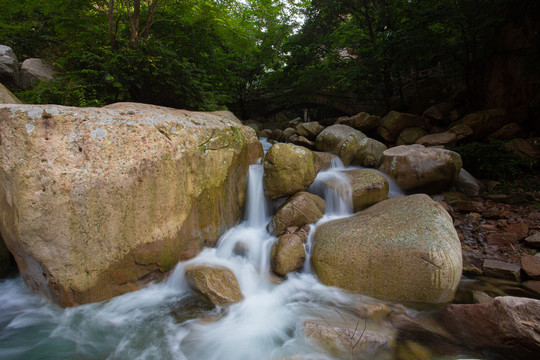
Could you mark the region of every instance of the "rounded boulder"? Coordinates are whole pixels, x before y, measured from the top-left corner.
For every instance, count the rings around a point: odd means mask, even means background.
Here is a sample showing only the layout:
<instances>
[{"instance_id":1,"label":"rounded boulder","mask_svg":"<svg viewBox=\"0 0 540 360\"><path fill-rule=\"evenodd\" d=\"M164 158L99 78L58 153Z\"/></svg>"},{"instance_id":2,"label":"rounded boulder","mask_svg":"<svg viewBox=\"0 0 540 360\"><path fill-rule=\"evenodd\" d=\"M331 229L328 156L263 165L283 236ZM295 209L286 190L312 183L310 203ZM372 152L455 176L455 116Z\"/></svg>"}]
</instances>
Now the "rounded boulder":
<instances>
[{"instance_id":1,"label":"rounded boulder","mask_svg":"<svg viewBox=\"0 0 540 360\"><path fill-rule=\"evenodd\" d=\"M264 171L263 182L266 199L274 199L294 194L300 191L307 189L313 182L319 170L319 161L315 154L307 148L291 144L275 143L268 151L264 159Z\"/></svg>"},{"instance_id":2,"label":"rounded boulder","mask_svg":"<svg viewBox=\"0 0 540 360\"><path fill-rule=\"evenodd\" d=\"M381 163L379 170L389 175L404 191L415 192L436 193L445 190L454 184L458 177L462 166L462 161L459 154L450 150L435 148L427 148L418 144L408 146L404 145L391 148L383 152Z\"/></svg>"},{"instance_id":3,"label":"rounded boulder","mask_svg":"<svg viewBox=\"0 0 540 360\"><path fill-rule=\"evenodd\" d=\"M365 295L393 300L428 303L442 303L452 300L461 277L462 267L461 245L450 216L440 205L423 193L409 196L389 199L381 202L351 217L328 222L318 227L314 235L311 261L314 272L325 285L336 286Z\"/></svg>"}]
</instances>

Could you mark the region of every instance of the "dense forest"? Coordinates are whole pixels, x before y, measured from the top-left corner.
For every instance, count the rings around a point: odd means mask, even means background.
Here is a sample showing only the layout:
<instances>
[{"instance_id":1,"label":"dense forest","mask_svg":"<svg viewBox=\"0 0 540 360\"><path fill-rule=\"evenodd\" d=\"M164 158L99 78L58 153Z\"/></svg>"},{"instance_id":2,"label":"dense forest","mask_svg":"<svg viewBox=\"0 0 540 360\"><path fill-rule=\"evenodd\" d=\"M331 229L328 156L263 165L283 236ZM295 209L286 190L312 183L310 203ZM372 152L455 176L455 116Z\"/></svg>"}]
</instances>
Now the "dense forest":
<instances>
[{"instance_id":1,"label":"dense forest","mask_svg":"<svg viewBox=\"0 0 540 360\"><path fill-rule=\"evenodd\" d=\"M428 1L406 0L348 0L342 1L308 0L142 0L28 0L4 0L0 17L0 43L10 46L21 60L34 57L46 59L56 67L59 76L31 90L11 89L26 103L53 103L78 106L100 106L117 101L135 101L197 110L230 109L243 119L271 114L284 109L297 112L313 103L324 104L332 111L351 114L360 107L332 106L333 99L348 99L348 103L361 104L360 109L382 114L391 109L420 113L432 102L457 99L470 110L493 107L525 108L526 116L537 117L540 100L538 93L539 34L536 14L540 13L540 3L535 0L450 0ZM277 104L261 113L261 102ZM503 85L489 79L506 78ZM325 100L312 101L317 96Z\"/></svg>"}]
</instances>

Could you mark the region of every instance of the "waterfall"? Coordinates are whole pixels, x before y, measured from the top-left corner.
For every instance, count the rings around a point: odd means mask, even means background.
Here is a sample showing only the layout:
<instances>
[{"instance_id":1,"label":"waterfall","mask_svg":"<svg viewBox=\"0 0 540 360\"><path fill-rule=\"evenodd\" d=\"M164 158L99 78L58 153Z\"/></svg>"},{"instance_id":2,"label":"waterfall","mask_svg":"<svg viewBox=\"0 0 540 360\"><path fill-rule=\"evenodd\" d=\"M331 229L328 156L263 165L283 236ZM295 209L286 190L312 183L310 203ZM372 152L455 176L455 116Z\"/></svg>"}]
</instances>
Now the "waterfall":
<instances>
[{"instance_id":1,"label":"waterfall","mask_svg":"<svg viewBox=\"0 0 540 360\"><path fill-rule=\"evenodd\" d=\"M264 195L263 184L262 179L264 170L263 165L251 165L249 168L249 174L247 198L247 204L244 218L248 226L253 227L258 227L265 226L268 220L268 205Z\"/></svg>"}]
</instances>

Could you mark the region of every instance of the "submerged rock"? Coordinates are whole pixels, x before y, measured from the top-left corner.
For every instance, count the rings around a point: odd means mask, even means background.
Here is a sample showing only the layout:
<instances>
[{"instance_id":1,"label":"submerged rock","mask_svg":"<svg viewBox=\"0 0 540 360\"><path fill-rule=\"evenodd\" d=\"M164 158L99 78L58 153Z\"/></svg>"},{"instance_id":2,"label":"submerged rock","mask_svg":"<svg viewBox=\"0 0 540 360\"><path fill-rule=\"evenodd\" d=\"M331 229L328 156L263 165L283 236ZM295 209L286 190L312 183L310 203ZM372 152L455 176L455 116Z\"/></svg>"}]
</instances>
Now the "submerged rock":
<instances>
[{"instance_id":1,"label":"submerged rock","mask_svg":"<svg viewBox=\"0 0 540 360\"><path fill-rule=\"evenodd\" d=\"M264 159L264 170L263 183L266 198L273 199L294 194L300 191L307 189L313 182L320 168L318 161L318 157L310 150L304 147L291 144L275 143L268 151Z\"/></svg>"},{"instance_id":2,"label":"submerged rock","mask_svg":"<svg viewBox=\"0 0 540 360\"><path fill-rule=\"evenodd\" d=\"M243 296L237 280L233 273L229 269L222 267L214 267L201 265L187 267L185 271L185 277L191 288L216 306L221 306L228 305L239 302L243 300Z\"/></svg>"},{"instance_id":3,"label":"submerged rock","mask_svg":"<svg viewBox=\"0 0 540 360\"><path fill-rule=\"evenodd\" d=\"M445 210L428 196L423 194L420 194L385 200L353 216L329 222L319 226L314 234L311 260L314 272L323 283L371 296L406 301L432 303L439 303L451 301L461 278L462 264L461 246L451 218Z\"/></svg>"},{"instance_id":4,"label":"submerged rock","mask_svg":"<svg viewBox=\"0 0 540 360\"><path fill-rule=\"evenodd\" d=\"M399 146L391 148L383 152L382 162L379 168L379 170L389 175L403 190L411 192L417 192L436 193L444 190L452 186L456 181L459 175L462 165L461 156L457 153L449 150L434 148L427 148L417 144L408 146Z\"/></svg>"},{"instance_id":5,"label":"submerged rock","mask_svg":"<svg viewBox=\"0 0 540 360\"><path fill-rule=\"evenodd\" d=\"M274 273L280 276L286 276L288 273L302 269L306 256L304 245L301 236L294 234L285 234L280 237L273 246L271 252L271 268Z\"/></svg>"},{"instance_id":6,"label":"submerged rock","mask_svg":"<svg viewBox=\"0 0 540 360\"><path fill-rule=\"evenodd\" d=\"M135 289L151 280L162 278L180 260L192 258L205 246L213 246L224 232L240 220L245 200L249 157L247 134L255 135L252 129L220 116L142 104L122 103L100 108L77 108L52 105L0 105L0 226L4 240L16 258L22 277L29 286L64 306L100 301Z\"/></svg>"},{"instance_id":7,"label":"submerged rock","mask_svg":"<svg viewBox=\"0 0 540 360\"><path fill-rule=\"evenodd\" d=\"M389 328L367 329L363 332L363 324L360 324L356 330L354 320L349 324L340 324L344 322L340 320L338 325L325 321L313 320L309 320L304 323L304 333L306 337L314 340L331 355L341 358L349 358L353 352L355 358L363 359L369 356L372 358L384 360L385 359L392 360L396 345L396 335L395 331Z\"/></svg>"}]
</instances>

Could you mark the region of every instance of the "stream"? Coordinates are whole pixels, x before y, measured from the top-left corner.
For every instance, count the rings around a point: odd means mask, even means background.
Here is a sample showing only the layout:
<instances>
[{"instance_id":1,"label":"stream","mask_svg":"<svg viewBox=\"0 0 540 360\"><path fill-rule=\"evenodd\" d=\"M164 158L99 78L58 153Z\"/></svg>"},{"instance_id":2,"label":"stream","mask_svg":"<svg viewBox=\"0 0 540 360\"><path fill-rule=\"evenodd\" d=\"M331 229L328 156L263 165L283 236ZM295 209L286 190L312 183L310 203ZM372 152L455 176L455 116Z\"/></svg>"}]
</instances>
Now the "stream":
<instances>
[{"instance_id":1,"label":"stream","mask_svg":"<svg viewBox=\"0 0 540 360\"><path fill-rule=\"evenodd\" d=\"M166 281L152 284L138 291L125 294L104 302L63 309L27 289L20 277L0 281L0 359L190 359L218 360L309 359L351 359L351 355L332 351L304 335L304 321L315 319L330 324L341 322L344 318L351 319L350 325L354 326L354 319L363 319L362 325L369 329L379 326L362 314L360 304L379 304L376 300L323 285L310 272L308 259L302 272L291 274L282 283L269 273L270 249L276 238L268 234L265 227L271 217L270 210L273 206L264 199L262 185L263 165L251 165L249 174L248 197L244 221L224 234L215 248L206 248L197 257L177 265ZM212 308L190 289L184 278L184 268L191 264L219 265L229 268L236 276L245 299L226 308ZM309 190L324 197L327 203L327 213L311 230L321 223L351 214L350 189L340 172L344 167L336 162L331 169L321 172ZM360 358L365 359L395 359L394 350L388 348L377 351L376 356L368 348ZM464 353L437 355L434 359L460 359L471 358ZM343 184L330 188L324 185L330 181ZM400 195L399 189L391 188L391 197ZM239 254L236 247L242 243L243 252ZM419 309L405 308L407 312L414 313Z\"/></svg>"}]
</instances>

